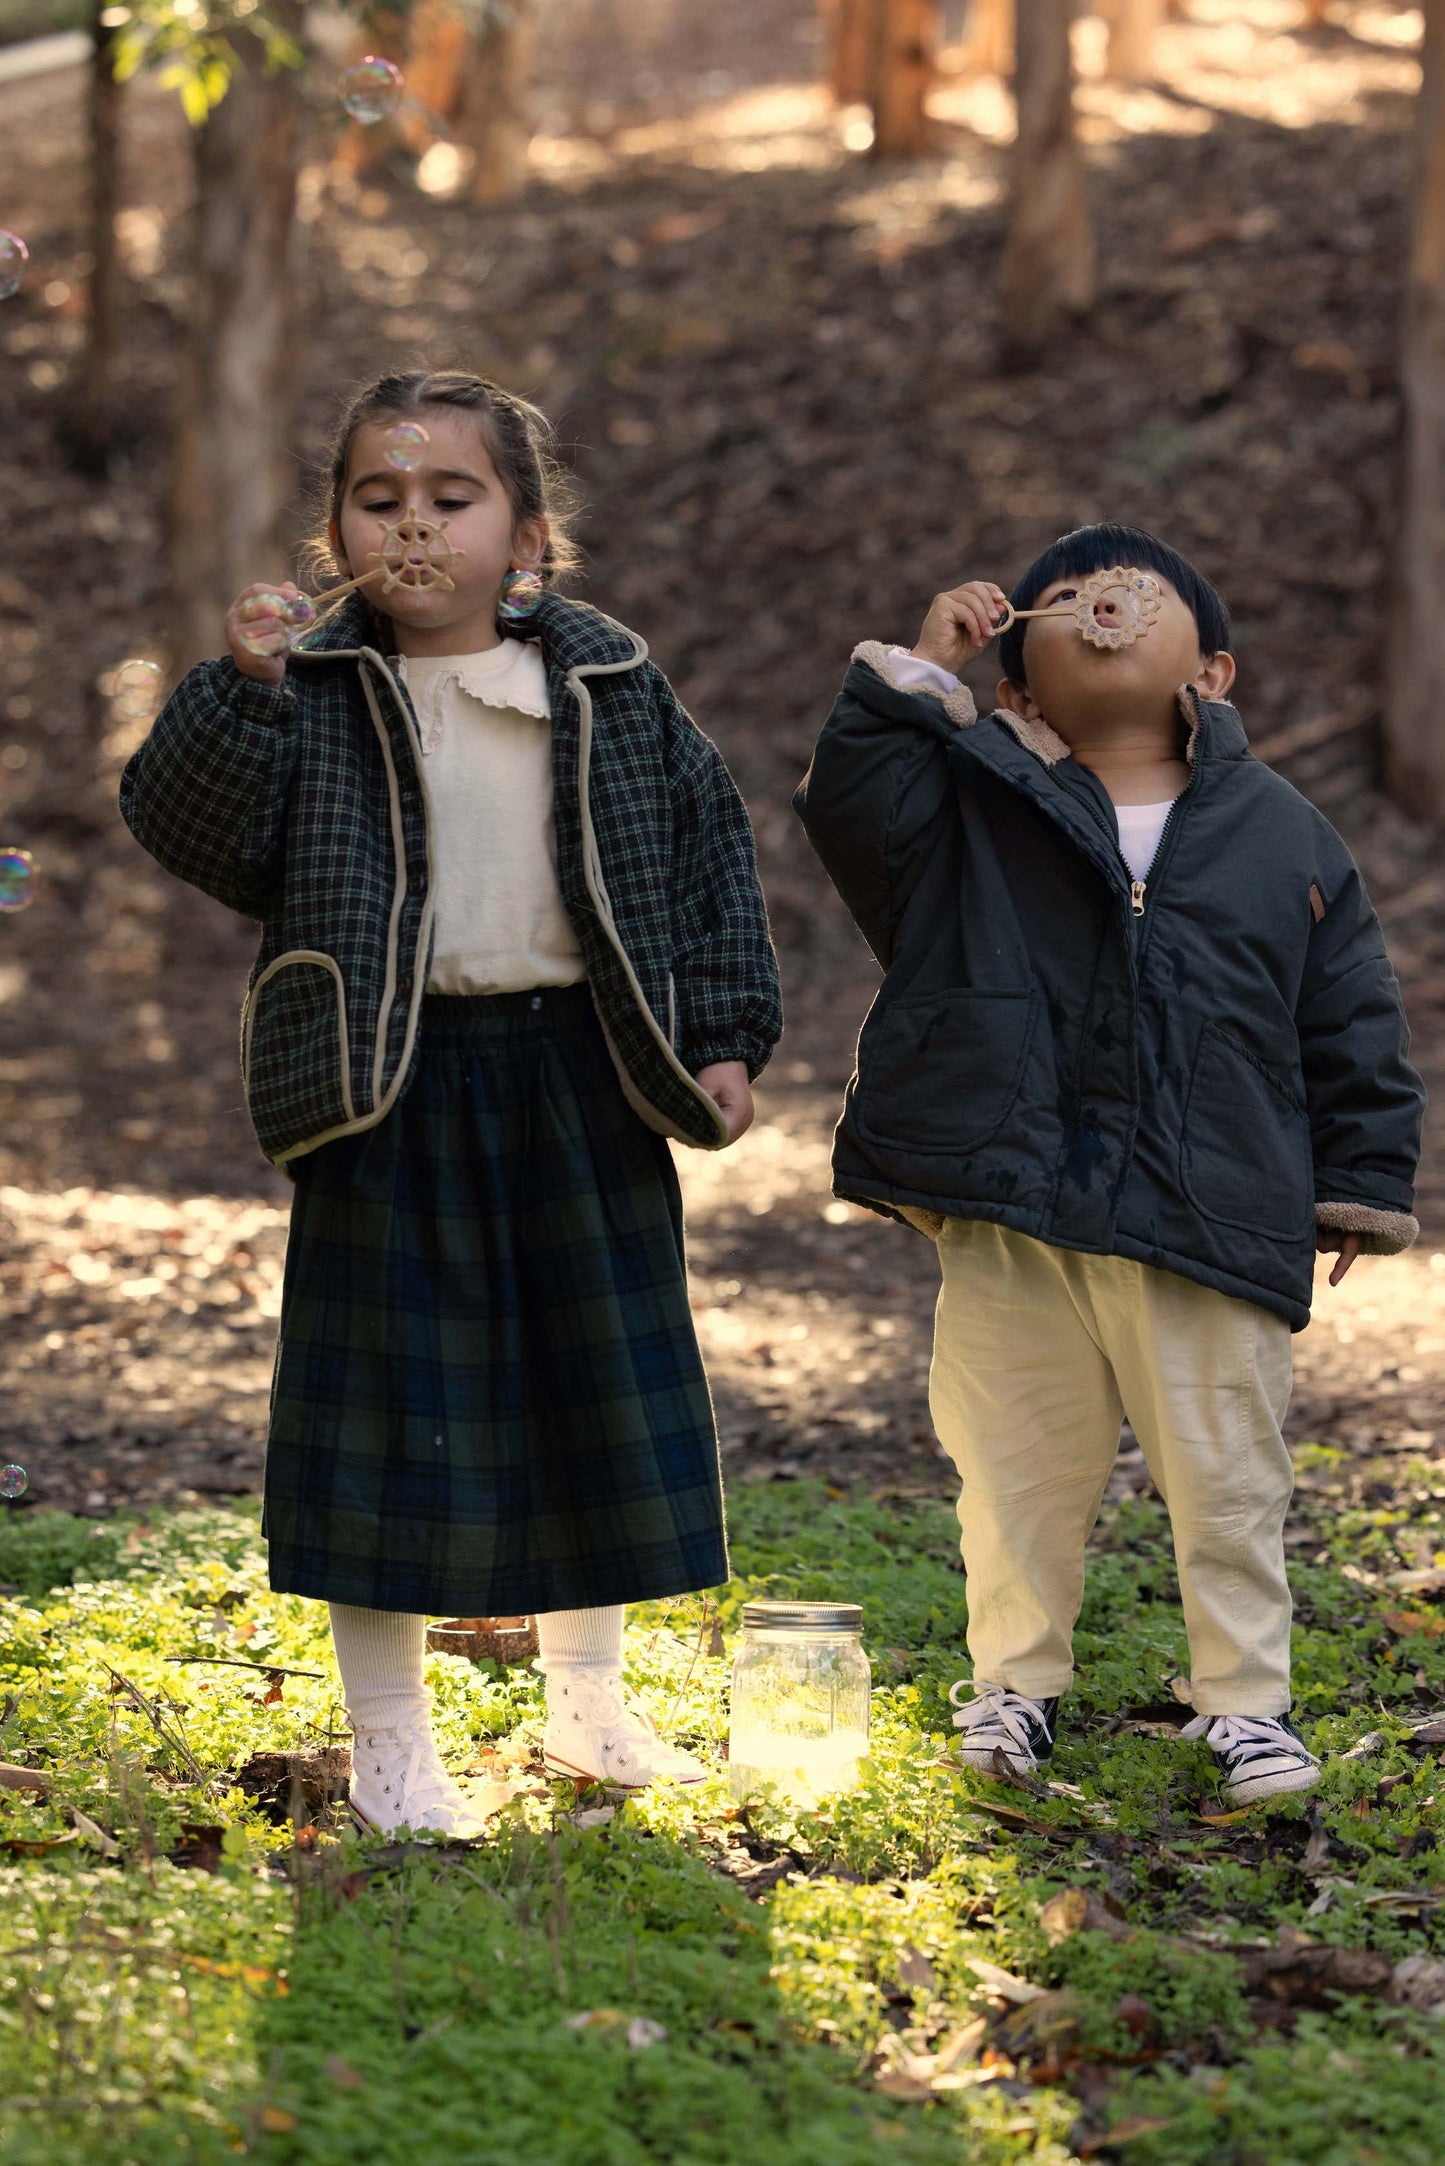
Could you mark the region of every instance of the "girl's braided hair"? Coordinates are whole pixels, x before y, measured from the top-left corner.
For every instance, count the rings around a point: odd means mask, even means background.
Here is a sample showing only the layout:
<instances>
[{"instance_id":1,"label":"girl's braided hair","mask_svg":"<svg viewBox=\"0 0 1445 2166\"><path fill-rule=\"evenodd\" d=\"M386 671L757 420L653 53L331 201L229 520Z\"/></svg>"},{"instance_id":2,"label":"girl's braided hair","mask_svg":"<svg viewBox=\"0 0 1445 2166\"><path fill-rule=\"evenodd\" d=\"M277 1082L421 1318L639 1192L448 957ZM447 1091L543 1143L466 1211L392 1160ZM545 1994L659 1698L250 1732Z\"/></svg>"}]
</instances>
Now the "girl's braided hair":
<instances>
[{"instance_id":1,"label":"girl's braided hair","mask_svg":"<svg viewBox=\"0 0 1445 2166\"><path fill-rule=\"evenodd\" d=\"M428 409L449 408L472 414L511 503L515 522L534 516L548 521L549 534L540 569L548 583L579 568L582 558L570 531L579 506L575 488L557 458L554 428L540 409L490 380L464 370L417 370L383 374L351 397L334 430L317 494L317 529L302 546L302 565L313 581L337 575L339 568L327 529L339 521L352 442L359 428L369 423L424 419Z\"/></svg>"}]
</instances>

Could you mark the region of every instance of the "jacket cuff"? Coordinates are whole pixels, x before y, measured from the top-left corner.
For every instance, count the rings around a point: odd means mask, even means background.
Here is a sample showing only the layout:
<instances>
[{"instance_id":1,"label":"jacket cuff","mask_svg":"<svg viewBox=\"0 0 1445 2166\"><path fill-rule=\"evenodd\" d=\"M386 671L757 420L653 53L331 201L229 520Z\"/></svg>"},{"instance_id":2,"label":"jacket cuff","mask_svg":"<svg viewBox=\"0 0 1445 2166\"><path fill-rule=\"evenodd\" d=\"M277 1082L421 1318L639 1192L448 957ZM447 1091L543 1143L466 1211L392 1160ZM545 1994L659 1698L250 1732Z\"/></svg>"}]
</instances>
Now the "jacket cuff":
<instances>
[{"instance_id":1,"label":"jacket cuff","mask_svg":"<svg viewBox=\"0 0 1445 2166\"><path fill-rule=\"evenodd\" d=\"M721 1042L679 1047L678 1056L688 1073L695 1078L705 1067L726 1062L739 1062L745 1065L750 1083L761 1073L771 1055L772 1045L760 1047L758 1041L754 1039L743 1042Z\"/></svg>"},{"instance_id":2,"label":"jacket cuff","mask_svg":"<svg viewBox=\"0 0 1445 2166\"><path fill-rule=\"evenodd\" d=\"M914 682L901 682L891 661L888 648L880 641L863 641L854 648L851 659L865 665L894 689L910 696L937 700L956 727L968 727L978 719L973 695L964 684L960 684L952 691L945 693L939 688Z\"/></svg>"},{"instance_id":3,"label":"jacket cuff","mask_svg":"<svg viewBox=\"0 0 1445 2166\"><path fill-rule=\"evenodd\" d=\"M227 711L247 721L272 726L291 720L295 712L295 690L285 676L277 686L266 685L246 676L228 657L215 665L221 675L214 688Z\"/></svg>"},{"instance_id":4,"label":"jacket cuff","mask_svg":"<svg viewBox=\"0 0 1445 2166\"><path fill-rule=\"evenodd\" d=\"M1350 1201L1326 1201L1315 1204L1317 1235L1336 1234L1341 1238L1324 1243L1328 1249L1339 1250L1344 1235L1354 1233L1362 1236L1361 1253L1387 1255L1399 1253L1412 1246L1420 1232L1419 1221L1412 1215Z\"/></svg>"}]
</instances>

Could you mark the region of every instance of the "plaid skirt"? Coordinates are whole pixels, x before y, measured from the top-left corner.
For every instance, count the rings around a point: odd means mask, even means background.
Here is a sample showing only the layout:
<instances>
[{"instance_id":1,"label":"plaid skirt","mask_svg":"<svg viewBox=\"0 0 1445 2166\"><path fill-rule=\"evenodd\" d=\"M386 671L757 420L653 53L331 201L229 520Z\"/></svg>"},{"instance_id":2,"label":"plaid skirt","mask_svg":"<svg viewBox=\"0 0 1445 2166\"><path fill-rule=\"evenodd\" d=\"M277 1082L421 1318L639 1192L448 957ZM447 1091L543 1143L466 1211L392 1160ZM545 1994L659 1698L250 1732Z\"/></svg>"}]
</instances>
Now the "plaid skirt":
<instances>
[{"instance_id":1,"label":"plaid skirt","mask_svg":"<svg viewBox=\"0 0 1445 2166\"><path fill-rule=\"evenodd\" d=\"M669 1148L626 1104L586 986L498 996L423 995L419 1068L406 1094L380 1125L322 1146L297 1161L266 1459L263 1523L272 1588L364 1607L429 1614L510 1614L615 1604L714 1586L729 1576L716 1430L687 1295L680 1191Z\"/></svg>"}]
</instances>

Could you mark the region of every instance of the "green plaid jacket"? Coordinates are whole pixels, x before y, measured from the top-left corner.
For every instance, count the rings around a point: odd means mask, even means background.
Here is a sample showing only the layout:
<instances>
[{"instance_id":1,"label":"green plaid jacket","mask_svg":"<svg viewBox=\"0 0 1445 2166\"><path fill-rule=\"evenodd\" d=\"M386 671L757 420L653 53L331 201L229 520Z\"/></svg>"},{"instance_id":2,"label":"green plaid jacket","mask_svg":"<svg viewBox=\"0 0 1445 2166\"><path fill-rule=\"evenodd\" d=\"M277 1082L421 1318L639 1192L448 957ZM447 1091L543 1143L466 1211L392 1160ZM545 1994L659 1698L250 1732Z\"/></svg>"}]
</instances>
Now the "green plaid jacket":
<instances>
[{"instance_id":1,"label":"green plaid jacket","mask_svg":"<svg viewBox=\"0 0 1445 2166\"><path fill-rule=\"evenodd\" d=\"M385 1118L416 1072L420 1006L431 962L434 907L428 791L409 694L374 645L375 619L357 596L295 650L281 687L258 685L226 659L199 664L184 677L121 775L120 811L135 838L167 870L264 927L241 1014L240 1053L247 1104L264 1155L278 1165ZM747 812L717 750L686 714L640 638L590 606L549 593L525 630L541 644L553 712L555 814L560 885L623 1090L650 1127L695 1147L718 1148L727 1140L721 1113L692 1077L709 1063L741 1059L756 1076L782 1031L779 986Z\"/></svg>"}]
</instances>

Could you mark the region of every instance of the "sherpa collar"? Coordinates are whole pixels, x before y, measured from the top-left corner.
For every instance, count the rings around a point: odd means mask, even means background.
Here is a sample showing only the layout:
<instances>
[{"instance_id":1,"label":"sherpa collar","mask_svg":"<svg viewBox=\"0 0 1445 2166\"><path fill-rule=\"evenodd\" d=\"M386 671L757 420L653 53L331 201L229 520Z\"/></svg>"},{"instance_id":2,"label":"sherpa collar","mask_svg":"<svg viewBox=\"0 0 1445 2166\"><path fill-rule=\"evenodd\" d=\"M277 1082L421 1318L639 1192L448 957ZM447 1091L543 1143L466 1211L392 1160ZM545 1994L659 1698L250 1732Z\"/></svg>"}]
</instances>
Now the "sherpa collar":
<instances>
[{"instance_id":1,"label":"sherpa collar","mask_svg":"<svg viewBox=\"0 0 1445 2166\"><path fill-rule=\"evenodd\" d=\"M895 689L938 700L946 716L960 729L972 727L982 720L994 720L1004 725L1025 750L1051 769L1072 756L1069 746L1042 717L1031 721L1002 706L980 717L970 690L962 683L946 694L921 685L899 686L893 674L886 645L876 641L863 641L853 651L852 660L863 663ZM1203 732L1202 755L1212 757L1239 757L1248 750L1248 740L1237 711L1228 702L1203 700L1193 684L1184 684L1175 695L1189 732L1183 757L1192 769Z\"/></svg>"}]
</instances>

